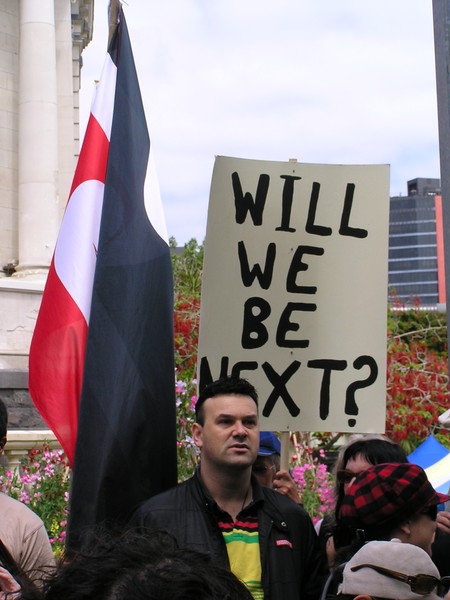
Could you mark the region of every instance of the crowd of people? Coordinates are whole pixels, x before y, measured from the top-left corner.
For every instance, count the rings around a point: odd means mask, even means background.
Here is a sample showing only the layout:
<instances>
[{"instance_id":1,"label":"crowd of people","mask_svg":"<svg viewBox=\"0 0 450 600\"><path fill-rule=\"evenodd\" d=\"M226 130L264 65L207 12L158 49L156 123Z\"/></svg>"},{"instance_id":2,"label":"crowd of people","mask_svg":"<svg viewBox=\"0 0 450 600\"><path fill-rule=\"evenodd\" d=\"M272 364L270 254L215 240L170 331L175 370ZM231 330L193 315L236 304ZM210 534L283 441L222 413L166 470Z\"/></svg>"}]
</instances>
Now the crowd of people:
<instances>
[{"instance_id":1,"label":"crowd of people","mask_svg":"<svg viewBox=\"0 0 450 600\"><path fill-rule=\"evenodd\" d=\"M434 491L422 467L409 463L402 448L381 435L352 436L339 454L334 471L336 484L334 513L324 518L316 527L302 506L298 491L288 471L280 468L280 442L274 433L259 431L258 398L255 388L244 379L223 378L205 387L197 400L192 435L200 454L199 466L191 478L171 489L149 499L137 508L125 532L98 531L86 533L83 547L55 565L41 520L20 510L0 496L9 517L0 522L0 597L27 600L123 600L127 598L159 600L191 599L259 599L263 600L388 599L398 600L450 598L450 513L445 506L450 497ZM3 446L6 441L6 411L0 408L0 436Z\"/></svg>"}]
</instances>

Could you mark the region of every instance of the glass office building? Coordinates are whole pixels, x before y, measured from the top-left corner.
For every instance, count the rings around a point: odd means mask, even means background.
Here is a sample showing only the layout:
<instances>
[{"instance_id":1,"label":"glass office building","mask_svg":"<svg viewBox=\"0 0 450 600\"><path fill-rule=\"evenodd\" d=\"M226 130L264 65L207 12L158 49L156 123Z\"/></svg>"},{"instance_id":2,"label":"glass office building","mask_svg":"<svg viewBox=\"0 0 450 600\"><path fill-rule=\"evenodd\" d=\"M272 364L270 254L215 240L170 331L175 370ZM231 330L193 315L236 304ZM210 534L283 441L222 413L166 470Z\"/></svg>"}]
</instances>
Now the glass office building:
<instances>
[{"instance_id":1,"label":"glass office building","mask_svg":"<svg viewBox=\"0 0 450 600\"><path fill-rule=\"evenodd\" d=\"M411 304L434 307L445 302L444 252L443 245L442 210L439 179L418 178L408 182L408 195L391 197L390 204L388 293L390 303Z\"/></svg>"}]
</instances>

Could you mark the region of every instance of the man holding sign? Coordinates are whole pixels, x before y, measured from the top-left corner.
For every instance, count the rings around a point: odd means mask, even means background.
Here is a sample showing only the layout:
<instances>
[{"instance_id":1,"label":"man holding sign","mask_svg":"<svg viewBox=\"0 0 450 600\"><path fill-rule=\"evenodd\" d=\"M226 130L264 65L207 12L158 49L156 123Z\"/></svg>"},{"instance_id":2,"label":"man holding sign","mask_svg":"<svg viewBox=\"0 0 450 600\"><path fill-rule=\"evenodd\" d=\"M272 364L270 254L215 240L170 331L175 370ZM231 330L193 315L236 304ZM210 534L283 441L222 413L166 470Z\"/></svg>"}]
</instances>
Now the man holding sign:
<instances>
[{"instance_id":1,"label":"man holding sign","mask_svg":"<svg viewBox=\"0 0 450 600\"><path fill-rule=\"evenodd\" d=\"M205 387L196 403L196 422L193 426L194 443L201 449L200 467L192 478L144 503L138 511L135 519L142 527L166 530L176 537L180 546L206 552L219 564L228 566L235 575L245 583L255 599L312 600L319 597L323 581L324 569L317 538L310 518L304 509L281 494L260 485L252 475L252 466L258 453L259 435L258 397L255 388L245 379L223 378Z\"/></svg>"},{"instance_id":2,"label":"man holding sign","mask_svg":"<svg viewBox=\"0 0 450 600\"><path fill-rule=\"evenodd\" d=\"M281 451L281 444L274 432L260 431L260 444L257 458L252 468L253 473L261 484L274 489L290 498L299 505L301 502L298 490L289 472L284 469L280 469Z\"/></svg>"}]
</instances>

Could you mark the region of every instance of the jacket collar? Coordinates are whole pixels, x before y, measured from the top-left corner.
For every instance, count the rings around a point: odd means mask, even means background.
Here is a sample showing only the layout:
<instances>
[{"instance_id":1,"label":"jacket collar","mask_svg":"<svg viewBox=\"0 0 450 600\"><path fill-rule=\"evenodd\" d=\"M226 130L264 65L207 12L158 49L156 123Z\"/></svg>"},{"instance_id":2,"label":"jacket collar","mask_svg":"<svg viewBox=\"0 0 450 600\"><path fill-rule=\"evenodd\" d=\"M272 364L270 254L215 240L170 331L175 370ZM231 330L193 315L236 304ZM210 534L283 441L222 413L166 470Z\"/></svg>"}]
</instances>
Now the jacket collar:
<instances>
[{"instance_id":1,"label":"jacket collar","mask_svg":"<svg viewBox=\"0 0 450 600\"><path fill-rule=\"evenodd\" d=\"M217 507L220 510L216 502L203 482L201 476L201 465L199 464L196 468L193 477L196 483L196 487L203 503L213 508ZM262 487L256 478L252 474L251 479L253 500L251 505L259 504L262 506L264 503L264 495Z\"/></svg>"}]
</instances>

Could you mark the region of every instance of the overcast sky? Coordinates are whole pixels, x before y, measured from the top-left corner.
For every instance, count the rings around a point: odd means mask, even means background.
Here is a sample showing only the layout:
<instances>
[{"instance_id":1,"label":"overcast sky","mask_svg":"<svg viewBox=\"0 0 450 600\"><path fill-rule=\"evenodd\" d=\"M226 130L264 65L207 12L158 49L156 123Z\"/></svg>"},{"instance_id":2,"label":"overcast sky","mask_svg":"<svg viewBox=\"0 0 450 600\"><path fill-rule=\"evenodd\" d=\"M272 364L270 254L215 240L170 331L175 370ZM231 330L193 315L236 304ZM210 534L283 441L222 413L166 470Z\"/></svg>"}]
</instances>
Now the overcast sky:
<instances>
[{"instance_id":1,"label":"overcast sky","mask_svg":"<svg viewBox=\"0 0 450 600\"><path fill-rule=\"evenodd\" d=\"M418 177L439 177L439 166L432 5L429 0L129 0L124 6L148 122L169 233L181 245L193 237L202 242L205 235L209 192L215 155L278 161L293 158L305 163L391 164L391 195L406 194L406 181ZM83 54L81 105L81 126L83 135L93 92L93 82L100 77L107 46L107 0L95 0L94 38Z\"/></svg>"}]
</instances>

